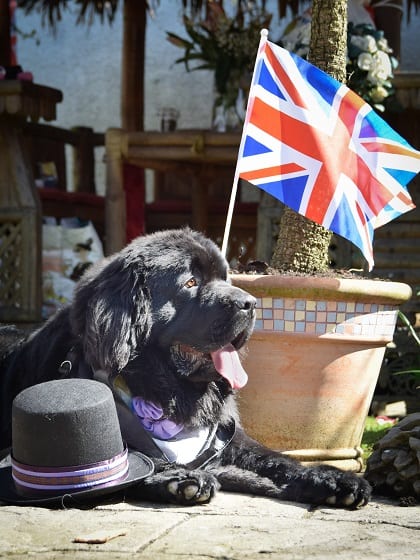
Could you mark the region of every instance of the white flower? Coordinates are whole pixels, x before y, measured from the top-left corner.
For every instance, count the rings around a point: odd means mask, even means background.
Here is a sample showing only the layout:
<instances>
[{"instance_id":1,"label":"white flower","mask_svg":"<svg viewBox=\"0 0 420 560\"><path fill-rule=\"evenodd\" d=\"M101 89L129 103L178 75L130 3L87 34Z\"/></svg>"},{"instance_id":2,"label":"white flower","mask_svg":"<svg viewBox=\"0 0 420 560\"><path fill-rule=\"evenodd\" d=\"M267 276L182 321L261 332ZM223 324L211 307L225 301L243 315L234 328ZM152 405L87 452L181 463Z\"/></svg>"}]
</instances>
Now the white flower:
<instances>
[{"instance_id":1,"label":"white flower","mask_svg":"<svg viewBox=\"0 0 420 560\"><path fill-rule=\"evenodd\" d=\"M369 71L373 66L373 58L371 54L367 53L364 52L359 55L357 59L357 64L360 69L364 71Z\"/></svg>"},{"instance_id":2,"label":"white flower","mask_svg":"<svg viewBox=\"0 0 420 560\"><path fill-rule=\"evenodd\" d=\"M381 51L379 51L373 55L372 59L373 63L369 69L367 77L368 81L374 84L379 84L385 81L392 76L392 66L389 58L387 54Z\"/></svg>"},{"instance_id":3,"label":"white flower","mask_svg":"<svg viewBox=\"0 0 420 560\"><path fill-rule=\"evenodd\" d=\"M393 51L393 49L389 47L387 39L383 37L377 41L377 45L380 50L385 52L386 53L392 53Z\"/></svg>"},{"instance_id":4,"label":"white flower","mask_svg":"<svg viewBox=\"0 0 420 560\"><path fill-rule=\"evenodd\" d=\"M375 38L371 35L360 36L358 35L353 35L351 38L351 43L362 50L368 52L373 53L377 51L377 44Z\"/></svg>"},{"instance_id":5,"label":"white flower","mask_svg":"<svg viewBox=\"0 0 420 560\"><path fill-rule=\"evenodd\" d=\"M370 92L371 99L374 104L382 102L389 94L387 90L387 89L382 86L375 86L377 87L371 89Z\"/></svg>"}]
</instances>

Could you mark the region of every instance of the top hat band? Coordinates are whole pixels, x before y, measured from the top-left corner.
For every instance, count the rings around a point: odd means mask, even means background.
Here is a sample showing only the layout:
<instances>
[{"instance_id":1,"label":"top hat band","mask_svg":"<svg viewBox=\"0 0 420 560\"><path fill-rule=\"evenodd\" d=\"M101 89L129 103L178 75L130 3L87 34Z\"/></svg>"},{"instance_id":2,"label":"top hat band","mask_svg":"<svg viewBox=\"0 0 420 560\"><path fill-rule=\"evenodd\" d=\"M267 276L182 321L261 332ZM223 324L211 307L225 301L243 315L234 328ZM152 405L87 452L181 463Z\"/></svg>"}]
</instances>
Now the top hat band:
<instances>
[{"instance_id":1,"label":"top hat band","mask_svg":"<svg viewBox=\"0 0 420 560\"><path fill-rule=\"evenodd\" d=\"M126 446L123 451L110 459L90 464L73 467L42 467L27 465L17 462L12 456L12 474L18 493L22 495L36 495L54 492L55 493L63 491L74 492L85 490L91 488L101 488L115 485L127 478L129 470L128 455L128 450Z\"/></svg>"}]
</instances>

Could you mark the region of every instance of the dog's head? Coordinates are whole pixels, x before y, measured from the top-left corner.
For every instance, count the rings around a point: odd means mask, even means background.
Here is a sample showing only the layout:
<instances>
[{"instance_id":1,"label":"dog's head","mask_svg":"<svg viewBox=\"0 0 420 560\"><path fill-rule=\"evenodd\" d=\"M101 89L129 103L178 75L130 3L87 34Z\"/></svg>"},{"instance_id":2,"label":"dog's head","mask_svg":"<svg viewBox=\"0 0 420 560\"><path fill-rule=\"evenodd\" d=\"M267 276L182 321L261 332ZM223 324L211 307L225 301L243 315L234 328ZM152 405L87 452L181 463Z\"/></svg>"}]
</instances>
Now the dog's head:
<instances>
[{"instance_id":1,"label":"dog's head","mask_svg":"<svg viewBox=\"0 0 420 560\"><path fill-rule=\"evenodd\" d=\"M145 352L150 351L164 355L179 375L192 381L207 381L223 376L233 388L239 388L246 383L246 375L240 364L237 352L249 338L255 321L255 298L242 290L232 286L228 279L228 266L216 245L201 234L187 229L165 231L138 238L120 252L89 270L79 283L72 311L73 330L80 336L83 343L85 356L94 369L103 369L112 376L120 372Z\"/></svg>"}]
</instances>

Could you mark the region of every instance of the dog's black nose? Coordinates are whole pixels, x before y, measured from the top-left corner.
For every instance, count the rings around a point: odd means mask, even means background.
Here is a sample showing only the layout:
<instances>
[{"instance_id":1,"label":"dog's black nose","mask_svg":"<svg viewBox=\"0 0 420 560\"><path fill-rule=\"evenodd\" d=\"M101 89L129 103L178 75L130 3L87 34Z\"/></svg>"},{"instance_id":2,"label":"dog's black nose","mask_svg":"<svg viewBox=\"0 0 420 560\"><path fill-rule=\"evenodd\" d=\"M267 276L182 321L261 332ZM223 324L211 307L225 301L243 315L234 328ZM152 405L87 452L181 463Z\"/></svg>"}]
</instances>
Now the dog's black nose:
<instances>
[{"instance_id":1,"label":"dog's black nose","mask_svg":"<svg viewBox=\"0 0 420 560\"><path fill-rule=\"evenodd\" d=\"M251 295L246 292L242 291L241 293L237 294L237 295L234 302L235 304L240 310L251 311L256 307L256 299Z\"/></svg>"}]
</instances>

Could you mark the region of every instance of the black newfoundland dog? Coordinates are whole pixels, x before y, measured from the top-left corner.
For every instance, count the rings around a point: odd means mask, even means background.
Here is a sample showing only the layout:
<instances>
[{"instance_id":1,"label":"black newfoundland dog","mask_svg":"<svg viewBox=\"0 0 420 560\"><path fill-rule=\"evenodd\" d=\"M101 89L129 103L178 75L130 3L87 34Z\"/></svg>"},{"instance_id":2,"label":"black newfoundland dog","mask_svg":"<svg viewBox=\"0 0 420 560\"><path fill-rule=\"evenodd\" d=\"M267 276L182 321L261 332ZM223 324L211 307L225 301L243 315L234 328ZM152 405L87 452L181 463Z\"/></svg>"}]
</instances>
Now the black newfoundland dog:
<instances>
[{"instance_id":1,"label":"black newfoundland dog","mask_svg":"<svg viewBox=\"0 0 420 560\"><path fill-rule=\"evenodd\" d=\"M149 455L155 462L155 473L132 491L135 497L186 504L207 503L218 488L314 504L327 504L353 508L365 505L370 498L370 487L363 478L328 466L307 467L252 440L242 429L235 402L235 391L246 383L247 377L237 356L251 335L255 318L255 298L229 283L227 263L214 243L199 233L184 229L160 232L136 239L123 250L89 269L80 281L72 304L61 311L31 336L15 341L3 357L1 367L1 449L11 445L11 405L14 397L26 387L44 381L66 377L92 377L108 384L113 390L117 404L123 435L130 446ZM3 340L14 337L14 331L5 329Z\"/></svg>"}]
</instances>

